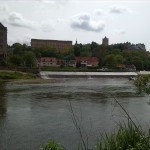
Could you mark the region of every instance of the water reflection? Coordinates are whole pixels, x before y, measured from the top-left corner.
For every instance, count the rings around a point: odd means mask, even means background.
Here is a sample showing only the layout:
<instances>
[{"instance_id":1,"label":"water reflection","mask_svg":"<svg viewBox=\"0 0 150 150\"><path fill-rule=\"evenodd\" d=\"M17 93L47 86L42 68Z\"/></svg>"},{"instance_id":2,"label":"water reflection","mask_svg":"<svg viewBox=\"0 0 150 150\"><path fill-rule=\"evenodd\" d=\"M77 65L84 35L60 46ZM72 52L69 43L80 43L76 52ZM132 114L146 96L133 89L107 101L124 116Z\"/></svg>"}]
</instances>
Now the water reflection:
<instances>
[{"instance_id":1,"label":"water reflection","mask_svg":"<svg viewBox=\"0 0 150 150\"><path fill-rule=\"evenodd\" d=\"M5 82L0 82L0 116L4 116L6 113L6 109L7 111L6 106L6 98L5 100L6 91L5 84L6 86Z\"/></svg>"}]
</instances>

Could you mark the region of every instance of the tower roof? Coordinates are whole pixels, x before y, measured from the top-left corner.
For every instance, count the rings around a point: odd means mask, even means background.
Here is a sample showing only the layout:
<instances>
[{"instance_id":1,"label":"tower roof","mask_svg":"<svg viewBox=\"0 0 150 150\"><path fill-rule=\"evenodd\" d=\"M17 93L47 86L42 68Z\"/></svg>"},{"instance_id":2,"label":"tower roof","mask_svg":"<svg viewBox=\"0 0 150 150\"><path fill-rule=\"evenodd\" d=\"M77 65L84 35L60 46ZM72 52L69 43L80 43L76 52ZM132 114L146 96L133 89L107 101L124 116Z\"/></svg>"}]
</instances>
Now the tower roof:
<instances>
[{"instance_id":1,"label":"tower roof","mask_svg":"<svg viewBox=\"0 0 150 150\"><path fill-rule=\"evenodd\" d=\"M0 21L0 30L7 30L7 27L3 26L3 25Z\"/></svg>"}]
</instances>

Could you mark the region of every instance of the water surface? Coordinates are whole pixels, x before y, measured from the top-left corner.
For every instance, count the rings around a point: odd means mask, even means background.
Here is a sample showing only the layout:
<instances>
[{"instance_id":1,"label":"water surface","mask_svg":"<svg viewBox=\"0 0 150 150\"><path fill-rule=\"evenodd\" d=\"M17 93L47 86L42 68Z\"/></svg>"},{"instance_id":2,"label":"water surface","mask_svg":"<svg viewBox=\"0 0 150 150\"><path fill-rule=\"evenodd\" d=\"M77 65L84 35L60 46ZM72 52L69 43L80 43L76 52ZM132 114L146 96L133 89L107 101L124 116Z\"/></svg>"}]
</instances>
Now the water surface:
<instances>
[{"instance_id":1,"label":"water surface","mask_svg":"<svg viewBox=\"0 0 150 150\"><path fill-rule=\"evenodd\" d=\"M135 92L135 87L133 86L133 82L125 78L115 78L83 79L77 78L79 79L57 79L55 83L31 84L1 83L0 90L0 144L1 150L38 150L40 145L47 142L50 139L54 139L63 145L69 150L75 150L80 140L80 137L73 121L71 109L72 107L78 123L82 130L84 135L89 138L89 143L93 148L96 143L96 139L101 133L105 131L109 133L118 128L118 122L122 121L125 117L120 108L115 102L113 97L115 97L130 113L135 120L135 118L146 128L149 126L150 120L149 116L150 112L150 106L148 103L149 100L147 96L137 96Z\"/></svg>"}]
</instances>

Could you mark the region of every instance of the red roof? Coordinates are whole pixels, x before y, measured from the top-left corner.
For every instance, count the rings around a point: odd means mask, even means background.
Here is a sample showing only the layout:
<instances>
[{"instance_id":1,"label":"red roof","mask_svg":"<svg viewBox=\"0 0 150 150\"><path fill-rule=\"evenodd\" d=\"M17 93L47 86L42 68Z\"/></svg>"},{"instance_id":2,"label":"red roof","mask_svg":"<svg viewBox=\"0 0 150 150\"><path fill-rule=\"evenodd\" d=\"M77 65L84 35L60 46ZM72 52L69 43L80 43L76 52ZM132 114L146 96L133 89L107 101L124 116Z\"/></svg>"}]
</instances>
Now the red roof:
<instances>
[{"instance_id":1,"label":"red roof","mask_svg":"<svg viewBox=\"0 0 150 150\"><path fill-rule=\"evenodd\" d=\"M42 57L41 60L41 62L57 62L57 59L53 57Z\"/></svg>"},{"instance_id":2,"label":"red roof","mask_svg":"<svg viewBox=\"0 0 150 150\"><path fill-rule=\"evenodd\" d=\"M93 63L98 63L99 62L97 57L76 57L75 60L78 61L85 61Z\"/></svg>"}]
</instances>

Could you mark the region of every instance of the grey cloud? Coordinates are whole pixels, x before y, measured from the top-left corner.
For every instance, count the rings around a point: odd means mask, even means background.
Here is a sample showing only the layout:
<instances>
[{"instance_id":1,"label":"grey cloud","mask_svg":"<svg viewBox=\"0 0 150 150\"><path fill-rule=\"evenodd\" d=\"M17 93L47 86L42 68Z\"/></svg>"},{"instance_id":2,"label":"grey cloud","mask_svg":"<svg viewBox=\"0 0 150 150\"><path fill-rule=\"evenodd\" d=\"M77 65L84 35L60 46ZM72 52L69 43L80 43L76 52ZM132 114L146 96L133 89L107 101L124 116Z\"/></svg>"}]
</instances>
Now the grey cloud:
<instances>
[{"instance_id":1,"label":"grey cloud","mask_svg":"<svg viewBox=\"0 0 150 150\"><path fill-rule=\"evenodd\" d=\"M104 30L105 26L104 22L101 21L100 23L100 21L98 22L91 20L91 18L89 14L87 13L82 13L84 14L80 14L73 17L71 21L71 24L70 24L73 29L79 29L87 31L98 32L100 32Z\"/></svg>"},{"instance_id":2,"label":"grey cloud","mask_svg":"<svg viewBox=\"0 0 150 150\"><path fill-rule=\"evenodd\" d=\"M127 33L125 31L121 31L121 32L119 33L123 35Z\"/></svg>"},{"instance_id":3,"label":"grey cloud","mask_svg":"<svg viewBox=\"0 0 150 150\"><path fill-rule=\"evenodd\" d=\"M54 30L54 26L51 25L54 23L43 23L40 25L40 29L44 32L50 32Z\"/></svg>"},{"instance_id":4,"label":"grey cloud","mask_svg":"<svg viewBox=\"0 0 150 150\"><path fill-rule=\"evenodd\" d=\"M103 14L103 10L102 9L98 9L94 11L94 14L98 16L101 16Z\"/></svg>"},{"instance_id":5,"label":"grey cloud","mask_svg":"<svg viewBox=\"0 0 150 150\"><path fill-rule=\"evenodd\" d=\"M13 26L18 27L25 28L33 30L42 30L44 32L48 32L54 30L54 28L52 26L53 23L52 22L48 23L50 22L44 23L41 22L39 23L25 19L21 14L16 12L13 12L9 14L4 20L4 22L5 22Z\"/></svg>"},{"instance_id":6,"label":"grey cloud","mask_svg":"<svg viewBox=\"0 0 150 150\"><path fill-rule=\"evenodd\" d=\"M116 29L115 31L114 29L115 34L125 35L127 33L125 31L120 29Z\"/></svg>"},{"instance_id":7,"label":"grey cloud","mask_svg":"<svg viewBox=\"0 0 150 150\"><path fill-rule=\"evenodd\" d=\"M10 13L4 20L4 21L13 26L22 27L32 29L34 29L34 23L31 21L27 20L24 18L23 17L21 14L14 12Z\"/></svg>"},{"instance_id":8,"label":"grey cloud","mask_svg":"<svg viewBox=\"0 0 150 150\"><path fill-rule=\"evenodd\" d=\"M0 12L6 12L4 13L8 12L8 6L6 5L1 5L0 8Z\"/></svg>"},{"instance_id":9,"label":"grey cloud","mask_svg":"<svg viewBox=\"0 0 150 150\"><path fill-rule=\"evenodd\" d=\"M130 12L132 11L128 8L122 6L116 5L114 5L110 7L110 13L120 14L128 12Z\"/></svg>"}]
</instances>

